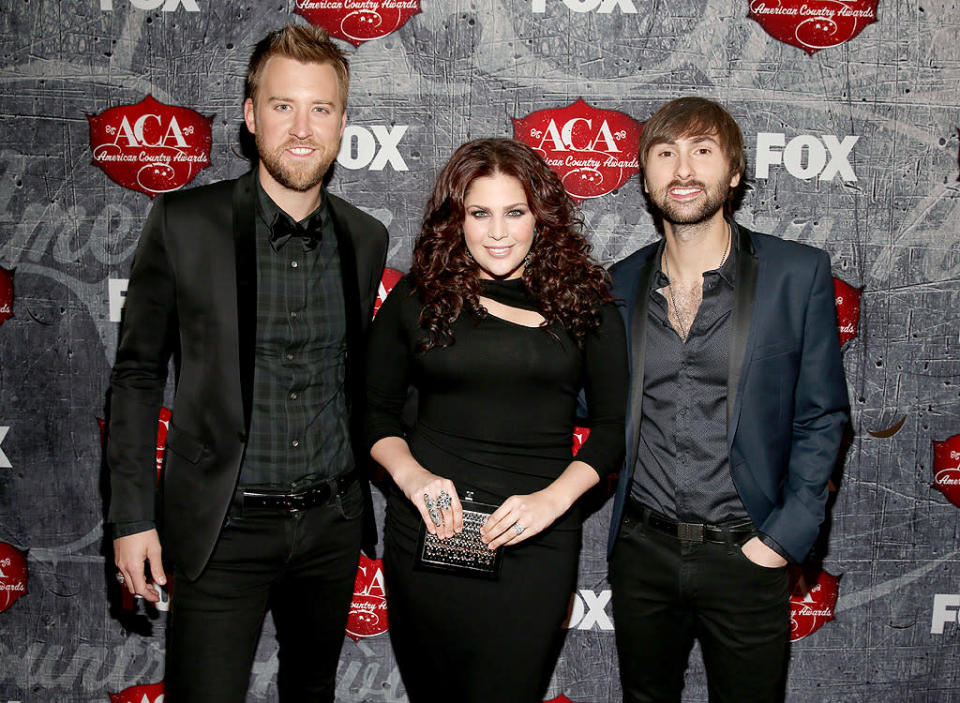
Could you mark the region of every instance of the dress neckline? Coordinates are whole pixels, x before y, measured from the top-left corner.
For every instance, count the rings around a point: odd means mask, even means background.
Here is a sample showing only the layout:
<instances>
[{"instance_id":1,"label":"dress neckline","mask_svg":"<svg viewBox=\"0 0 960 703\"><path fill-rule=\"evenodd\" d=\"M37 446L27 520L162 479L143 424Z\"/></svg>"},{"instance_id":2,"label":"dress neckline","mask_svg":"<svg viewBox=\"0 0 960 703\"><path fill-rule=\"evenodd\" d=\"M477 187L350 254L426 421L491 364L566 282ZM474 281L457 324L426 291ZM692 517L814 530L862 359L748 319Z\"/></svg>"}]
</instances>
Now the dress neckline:
<instances>
[{"instance_id":1,"label":"dress neckline","mask_svg":"<svg viewBox=\"0 0 960 703\"><path fill-rule=\"evenodd\" d=\"M522 278L503 280L497 280L481 279L481 296L485 297L507 306L540 312L539 307L534 299L528 292Z\"/></svg>"}]
</instances>

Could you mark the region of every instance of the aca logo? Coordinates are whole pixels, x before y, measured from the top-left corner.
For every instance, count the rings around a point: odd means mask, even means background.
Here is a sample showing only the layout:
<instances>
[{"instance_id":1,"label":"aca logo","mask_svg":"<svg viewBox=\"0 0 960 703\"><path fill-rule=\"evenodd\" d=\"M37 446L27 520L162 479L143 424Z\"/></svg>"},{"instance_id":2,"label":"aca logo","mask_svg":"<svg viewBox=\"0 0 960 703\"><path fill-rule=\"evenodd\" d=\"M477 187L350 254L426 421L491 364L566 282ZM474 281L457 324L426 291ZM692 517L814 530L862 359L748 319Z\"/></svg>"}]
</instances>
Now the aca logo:
<instances>
[{"instance_id":1,"label":"aca logo","mask_svg":"<svg viewBox=\"0 0 960 703\"><path fill-rule=\"evenodd\" d=\"M573 595L569 618L565 625L568 629L589 630L594 629L602 631L613 631L614 627L610 617L605 610L611 599L612 593L608 588L597 593L588 589L581 589Z\"/></svg>"},{"instance_id":2,"label":"aca logo","mask_svg":"<svg viewBox=\"0 0 960 703\"><path fill-rule=\"evenodd\" d=\"M612 13L615 9L624 14L637 14L637 10L632 0L562 0L562 4L572 11L577 13L596 12L597 14ZM532 0L532 13L545 13L547 0ZM554 4L559 4L560 0L553 0Z\"/></svg>"},{"instance_id":3,"label":"aca logo","mask_svg":"<svg viewBox=\"0 0 960 703\"><path fill-rule=\"evenodd\" d=\"M537 150L559 176L568 194L577 201L598 197L611 192L622 185L640 169L637 154L642 124L622 112L594 108L581 99L564 108L535 111L523 118L513 120L514 137Z\"/></svg>"},{"instance_id":4,"label":"aca logo","mask_svg":"<svg viewBox=\"0 0 960 703\"><path fill-rule=\"evenodd\" d=\"M192 180L203 169L210 166L211 132L212 116L206 117L188 108L162 104L149 95L139 103L111 108L98 115L88 115L93 162L118 184L154 197L160 193L176 190Z\"/></svg>"},{"instance_id":5,"label":"aca logo","mask_svg":"<svg viewBox=\"0 0 960 703\"><path fill-rule=\"evenodd\" d=\"M295 12L314 25L324 28L330 35L344 40L358 47L364 42L385 36L397 30L415 15L421 13L420 0L295 0Z\"/></svg>"},{"instance_id":6,"label":"aca logo","mask_svg":"<svg viewBox=\"0 0 960 703\"><path fill-rule=\"evenodd\" d=\"M164 699L164 686L163 682L151 684L132 686L118 693L109 693L110 703L163 703Z\"/></svg>"},{"instance_id":7,"label":"aca logo","mask_svg":"<svg viewBox=\"0 0 960 703\"><path fill-rule=\"evenodd\" d=\"M876 21L877 0L751 0L748 17L758 22L769 35L780 41L804 50L810 55L821 49L837 46L857 36L867 25Z\"/></svg>"},{"instance_id":8,"label":"aca logo","mask_svg":"<svg viewBox=\"0 0 960 703\"><path fill-rule=\"evenodd\" d=\"M14 275L14 271L5 269L0 266L0 325L13 316L14 288L13 279Z\"/></svg>"},{"instance_id":9,"label":"aca logo","mask_svg":"<svg viewBox=\"0 0 960 703\"><path fill-rule=\"evenodd\" d=\"M935 488L943 493L946 498L954 505L960 507L960 435L955 435L942 442L933 441L934 453L933 467Z\"/></svg>"},{"instance_id":10,"label":"aca logo","mask_svg":"<svg viewBox=\"0 0 960 703\"><path fill-rule=\"evenodd\" d=\"M855 288L838 278L833 278L838 324L838 329L841 346L857 336L860 313L862 288Z\"/></svg>"},{"instance_id":11,"label":"aca logo","mask_svg":"<svg viewBox=\"0 0 960 703\"><path fill-rule=\"evenodd\" d=\"M388 267L384 268L378 288L377 296L374 303L373 313L373 317L375 317L381 306L398 281L401 279L404 274L396 269Z\"/></svg>"},{"instance_id":12,"label":"aca logo","mask_svg":"<svg viewBox=\"0 0 960 703\"><path fill-rule=\"evenodd\" d=\"M347 621L346 634L355 641L383 634L388 628L386 597L386 590L382 568L382 560L378 559L372 560L361 553L355 582L354 595Z\"/></svg>"},{"instance_id":13,"label":"aca logo","mask_svg":"<svg viewBox=\"0 0 960 703\"><path fill-rule=\"evenodd\" d=\"M799 179L806 180L816 177L821 181L831 181L837 176L846 181L856 181L857 177L848 159L860 136L845 136L842 140L834 135L823 135L819 138L813 135L800 135L787 142L785 133L757 133L755 177L759 179L768 179L770 166L783 164L789 174Z\"/></svg>"},{"instance_id":14,"label":"aca logo","mask_svg":"<svg viewBox=\"0 0 960 703\"><path fill-rule=\"evenodd\" d=\"M12 606L14 602L27 593L27 566L25 553L4 542L0 542L0 613Z\"/></svg>"},{"instance_id":15,"label":"aca logo","mask_svg":"<svg viewBox=\"0 0 960 703\"><path fill-rule=\"evenodd\" d=\"M799 567L791 566L789 570L790 585L791 629L790 640L796 641L808 636L819 629L824 624L834 619L834 613L839 591L839 577L830 574L823 569L815 573L803 570Z\"/></svg>"},{"instance_id":16,"label":"aca logo","mask_svg":"<svg viewBox=\"0 0 960 703\"><path fill-rule=\"evenodd\" d=\"M581 448L588 438L590 434L590 428L577 426L574 430L572 437L572 456L576 456Z\"/></svg>"},{"instance_id":17,"label":"aca logo","mask_svg":"<svg viewBox=\"0 0 960 703\"><path fill-rule=\"evenodd\" d=\"M375 171L383 170L388 163L395 171L407 171L408 167L398 149L399 141L408 129L409 125L396 125L389 128L381 125L373 125L369 129L356 125L348 125L344 131L336 161L339 165L351 170L366 168Z\"/></svg>"}]
</instances>

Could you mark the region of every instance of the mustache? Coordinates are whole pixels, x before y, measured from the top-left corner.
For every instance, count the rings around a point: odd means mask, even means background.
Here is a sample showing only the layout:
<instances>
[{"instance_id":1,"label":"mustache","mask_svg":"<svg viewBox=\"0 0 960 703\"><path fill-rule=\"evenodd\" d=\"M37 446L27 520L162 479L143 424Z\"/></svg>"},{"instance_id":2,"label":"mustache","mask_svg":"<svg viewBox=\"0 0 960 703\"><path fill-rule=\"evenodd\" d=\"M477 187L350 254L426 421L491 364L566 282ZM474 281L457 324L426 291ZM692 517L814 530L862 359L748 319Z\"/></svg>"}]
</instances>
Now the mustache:
<instances>
[{"instance_id":1,"label":"mustache","mask_svg":"<svg viewBox=\"0 0 960 703\"><path fill-rule=\"evenodd\" d=\"M666 188L668 190L678 187L686 188L691 187L696 187L705 190L707 189L705 184L701 182L692 180L688 181L683 181L675 179L668 184Z\"/></svg>"}]
</instances>

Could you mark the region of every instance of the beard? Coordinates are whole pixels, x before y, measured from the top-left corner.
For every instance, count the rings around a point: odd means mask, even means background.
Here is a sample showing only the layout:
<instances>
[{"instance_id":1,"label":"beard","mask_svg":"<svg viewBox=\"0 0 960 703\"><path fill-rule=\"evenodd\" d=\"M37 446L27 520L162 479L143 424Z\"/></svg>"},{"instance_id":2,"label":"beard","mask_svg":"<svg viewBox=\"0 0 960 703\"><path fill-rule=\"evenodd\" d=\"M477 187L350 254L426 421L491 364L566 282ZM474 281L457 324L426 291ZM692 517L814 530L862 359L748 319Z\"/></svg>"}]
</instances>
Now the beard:
<instances>
[{"instance_id":1,"label":"beard","mask_svg":"<svg viewBox=\"0 0 960 703\"><path fill-rule=\"evenodd\" d=\"M725 204L731 189L727 181L720 181L710 185L697 181L684 182L678 181L673 181L664 188L650 192L650 199L659 211L664 219L674 225L698 225L712 218ZM675 187L699 187L705 197L691 203L678 203L669 198L669 191Z\"/></svg>"},{"instance_id":2,"label":"beard","mask_svg":"<svg viewBox=\"0 0 960 703\"><path fill-rule=\"evenodd\" d=\"M321 183L336 155L335 150L313 141L292 141L271 150L264 142L259 131L255 137L258 154L261 162L274 180L284 187L299 192L306 192ZM294 165L284 161L284 152L290 147L306 147L315 149L319 155L318 160L300 165Z\"/></svg>"}]
</instances>

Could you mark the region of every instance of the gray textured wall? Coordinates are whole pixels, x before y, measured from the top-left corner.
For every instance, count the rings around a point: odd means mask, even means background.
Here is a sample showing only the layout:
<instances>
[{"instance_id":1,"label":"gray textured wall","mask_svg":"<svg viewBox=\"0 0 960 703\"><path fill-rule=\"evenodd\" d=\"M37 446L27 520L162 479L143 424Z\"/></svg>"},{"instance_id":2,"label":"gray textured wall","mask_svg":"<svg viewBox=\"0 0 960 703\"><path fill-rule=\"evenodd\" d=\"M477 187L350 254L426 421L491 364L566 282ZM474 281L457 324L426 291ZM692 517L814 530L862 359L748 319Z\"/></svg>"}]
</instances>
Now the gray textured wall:
<instances>
[{"instance_id":1,"label":"gray textured wall","mask_svg":"<svg viewBox=\"0 0 960 703\"><path fill-rule=\"evenodd\" d=\"M957 127L960 120L960 3L943 0L880 0L876 21L848 43L811 55L776 40L748 17L749 2L626 0L422 0L422 11L394 34L349 49L353 67L350 122L366 128L407 126L396 146L400 156L381 170L338 168L330 188L384 220L392 234L389 265L406 270L421 211L439 165L468 137L512 134L511 118L584 100L644 120L663 100L696 92L728 103L747 137L751 189L737 217L750 227L824 247L832 254L835 275L864 290L859 334L844 350L854 430L824 546L825 569L842 576L836 620L793 646L788 701L944 701L960 699L960 623L931 633L934 594L960 594L959 510L933 488L932 443L960 433L960 200ZM0 429L0 448L11 467L0 460L0 541L28 551L29 593L0 615L0 701L101 701L111 691L161 680L164 614L130 616L108 602L102 547L101 455L98 424L118 330L109 313L109 279L124 279L150 199L117 185L93 164L86 116L146 97L213 115L212 165L193 184L239 175L247 166L236 154L242 78L250 46L267 31L295 18L292 1L166 0L166 8L151 0L10 0L0 12L0 267L15 271L14 317L0 325ZM589 629L572 629L548 694L586 703L619 699L612 631L594 612ZM780 164L755 179L757 134L858 136L848 158L856 179L799 179ZM656 235L636 181L581 206L599 259L611 264ZM404 699L386 635L344 644L340 700L398 701ZM608 506L588 520L581 569L581 602L603 603L606 587L603 545ZM268 633L262 641L249 699L274 700L275 645ZM693 658L685 700L706 701L701 665ZM902 430L887 439L869 435L904 418Z\"/></svg>"}]
</instances>

